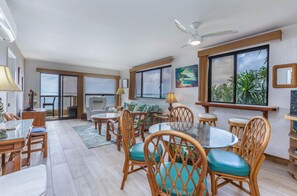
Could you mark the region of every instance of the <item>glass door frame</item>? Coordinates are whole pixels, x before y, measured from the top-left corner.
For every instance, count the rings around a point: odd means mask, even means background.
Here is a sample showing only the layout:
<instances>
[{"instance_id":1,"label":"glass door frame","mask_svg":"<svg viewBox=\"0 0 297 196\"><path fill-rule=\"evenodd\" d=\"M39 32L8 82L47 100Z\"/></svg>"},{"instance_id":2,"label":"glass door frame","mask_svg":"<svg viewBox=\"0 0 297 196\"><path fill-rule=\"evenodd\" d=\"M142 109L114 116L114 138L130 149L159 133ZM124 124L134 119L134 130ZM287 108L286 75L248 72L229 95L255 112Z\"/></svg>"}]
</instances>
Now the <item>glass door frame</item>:
<instances>
[{"instance_id":1,"label":"glass door frame","mask_svg":"<svg viewBox=\"0 0 297 196\"><path fill-rule=\"evenodd\" d=\"M72 77L76 77L78 82L78 77L77 75L62 74L54 73L40 72L40 94L39 96L40 108L43 108L41 99L42 99L41 95L41 91L42 85L41 87L42 82L41 78L41 74L49 74L58 76L58 93L57 97L58 105L58 109L57 107L58 113L57 118L53 120L60 119L58 120L67 119L74 119L78 117L63 117L63 108L64 104L63 100L64 88L63 90L64 83L62 83L63 81L63 77L68 77L66 76ZM78 83L77 83L76 82L76 87L77 91L76 96L78 96ZM77 104L76 105L78 108Z\"/></svg>"},{"instance_id":2,"label":"glass door frame","mask_svg":"<svg viewBox=\"0 0 297 196\"><path fill-rule=\"evenodd\" d=\"M77 117L77 113L75 117L63 117L64 105L64 78L62 77L75 77L77 80L78 82L78 76L76 75L61 74L57 74L59 75L59 83L58 98L59 102L58 100L58 119L76 119ZM76 88L78 92L78 85L76 82ZM77 93L76 91L76 95L77 97Z\"/></svg>"}]
</instances>

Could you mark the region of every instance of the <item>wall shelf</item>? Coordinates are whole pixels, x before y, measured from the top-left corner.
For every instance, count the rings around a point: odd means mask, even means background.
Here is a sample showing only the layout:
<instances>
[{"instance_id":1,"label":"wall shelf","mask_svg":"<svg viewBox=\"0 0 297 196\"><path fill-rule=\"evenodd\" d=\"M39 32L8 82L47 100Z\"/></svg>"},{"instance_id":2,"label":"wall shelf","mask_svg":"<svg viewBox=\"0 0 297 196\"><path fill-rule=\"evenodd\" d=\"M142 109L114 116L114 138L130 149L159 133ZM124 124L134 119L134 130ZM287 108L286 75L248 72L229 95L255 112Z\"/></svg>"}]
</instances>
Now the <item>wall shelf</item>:
<instances>
[{"instance_id":1,"label":"wall shelf","mask_svg":"<svg viewBox=\"0 0 297 196\"><path fill-rule=\"evenodd\" d=\"M204 107L206 113L209 113L209 107L225 108L230 109L250 110L253 111L259 111L263 113L263 118L264 116L267 120L268 118L268 112L277 111L278 111L278 107L272 106L264 106L252 105L234 104L222 103L204 102L196 102L195 105L200 105Z\"/></svg>"},{"instance_id":2,"label":"wall shelf","mask_svg":"<svg viewBox=\"0 0 297 196\"><path fill-rule=\"evenodd\" d=\"M285 119L290 120L290 131L289 135L290 141L290 147L288 151L290 160L288 167L288 171L292 174L295 179L297 179L297 152L296 154L297 146L297 134L293 129L293 125L294 121L297 121L297 116L295 115L287 114L283 117L285 117Z\"/></svg>"}]
</instances>

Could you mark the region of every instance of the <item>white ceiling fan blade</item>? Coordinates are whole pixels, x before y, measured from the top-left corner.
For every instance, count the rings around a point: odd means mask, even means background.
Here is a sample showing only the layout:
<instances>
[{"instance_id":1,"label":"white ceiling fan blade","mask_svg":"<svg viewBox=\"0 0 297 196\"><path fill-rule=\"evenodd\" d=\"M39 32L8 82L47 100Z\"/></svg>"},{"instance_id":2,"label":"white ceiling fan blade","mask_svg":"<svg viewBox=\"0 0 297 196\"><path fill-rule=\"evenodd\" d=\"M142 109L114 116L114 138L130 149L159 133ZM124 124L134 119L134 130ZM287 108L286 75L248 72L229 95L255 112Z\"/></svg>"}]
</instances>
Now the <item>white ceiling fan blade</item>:
<instances>
[{"instance_id":1,"label":"white ceiling fan blade","mask_svg":"<svg viewBox=\"0 0 297 196\"><path fill-rule=\"evenodd\" d=\"M184 45L179 48L183 48L186 47L190 45L189 41L188 43L187 43Z\"/></svg>"},{"instance_id":2,"label":"white ceiling fan blade","mask_svg":"<svg viewBox=\"0 0 297 196\"><path fill-rule=\"evenodd\" d=\"M214 33L207 34L202 36L202 38L206 38L218 36L226 35L238 33L238 31L232 30L225 30L227 31L223 31Z\"/></svg>"},{"instance_id":3,"label":"white ceiling fan blade","mask_svg":"<svg viewBox=\"0 0 297 196\"><path fill-rule=\"evenodd\" d=\"M185 33L189 33L192 34L176 19L175 19L175 23L178 28Z\"/></svg>"}]
</instances>

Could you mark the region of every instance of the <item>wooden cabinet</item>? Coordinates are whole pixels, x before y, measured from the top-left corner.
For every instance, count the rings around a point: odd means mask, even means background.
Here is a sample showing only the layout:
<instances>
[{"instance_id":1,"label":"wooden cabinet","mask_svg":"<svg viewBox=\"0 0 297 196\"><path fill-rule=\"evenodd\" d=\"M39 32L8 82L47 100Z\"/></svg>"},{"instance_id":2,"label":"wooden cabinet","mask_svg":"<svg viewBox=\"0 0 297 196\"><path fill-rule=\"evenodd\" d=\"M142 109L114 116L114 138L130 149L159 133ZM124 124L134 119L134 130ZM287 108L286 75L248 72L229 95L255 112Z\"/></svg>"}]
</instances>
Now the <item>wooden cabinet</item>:
<instances>
[{"instance_id":1,"label":"wooden cabinet","mask_svg":"<svg viewBox=\"0 0 297 196\"><path fill-rule=\"evenodd\" d=\"M45 127L46 110L47 109L42 108L38 108L33 111L23 111L22 114L22 119L34 119L33 126L36 127Z\"/></svg>"},{"instance_id":2,"label":"wooden cabinet","mask_svg":"<svg viewBox=\"0 0 297 196\"><path fill-rule=\"evenodd\" d=\"M293 176L296 180L297 178L297 131L294 125L296 123L297 126L297 116L288 114L284 116L286 119L290 120L290 131L289 135L290 143L290 147L288 151L289 155L289 159L288 170Z\"/></svg>"}]
</instances>

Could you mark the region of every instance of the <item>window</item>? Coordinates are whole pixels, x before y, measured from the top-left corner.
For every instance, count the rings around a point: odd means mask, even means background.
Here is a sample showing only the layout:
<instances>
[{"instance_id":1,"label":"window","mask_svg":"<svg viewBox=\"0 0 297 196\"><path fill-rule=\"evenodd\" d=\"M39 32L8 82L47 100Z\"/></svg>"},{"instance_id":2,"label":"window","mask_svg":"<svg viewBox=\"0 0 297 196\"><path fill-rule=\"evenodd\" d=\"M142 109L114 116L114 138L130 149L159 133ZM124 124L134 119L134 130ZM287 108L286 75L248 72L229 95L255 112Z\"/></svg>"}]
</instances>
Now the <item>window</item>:
<instances>
[{"instance_id":1,"label":"window","mask_svg":"<svg viewBox=\"0 0 297 196\"><path fill-rule=\"evenodd\" d=\"M254 48L230 53L211 57L209 59L209 97L209 102L219 102L239 104L258 105L268 105L268 73L269 51L269 45Z\"/></svg>"},{"instance_id":2,"label":"window","mask_svg":"<svg viewBox=\"0 0 297 196\"><path fill-rule=\"evenodd\" d=\"M166 98L166 94L171 91L171 65L169 66L138 72L136 74L136 97L139 98Z\"/></svg>"},{"instance_id":3,"label":"window","mask_svg":"<svg viewBox=\"0 0 297 196\"><path fill-rule=\"evenodd\" d=\"M92 77L84 77L85 101L85 106L88 107L89 105L89 99L90 97L99 96L105 96L106 98L107 104L112 106L115 105L116 81L115 79L106 78Z\"/></svg>"}]
</instances>

